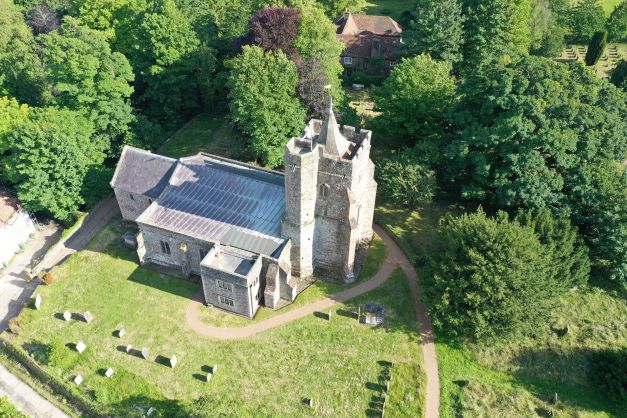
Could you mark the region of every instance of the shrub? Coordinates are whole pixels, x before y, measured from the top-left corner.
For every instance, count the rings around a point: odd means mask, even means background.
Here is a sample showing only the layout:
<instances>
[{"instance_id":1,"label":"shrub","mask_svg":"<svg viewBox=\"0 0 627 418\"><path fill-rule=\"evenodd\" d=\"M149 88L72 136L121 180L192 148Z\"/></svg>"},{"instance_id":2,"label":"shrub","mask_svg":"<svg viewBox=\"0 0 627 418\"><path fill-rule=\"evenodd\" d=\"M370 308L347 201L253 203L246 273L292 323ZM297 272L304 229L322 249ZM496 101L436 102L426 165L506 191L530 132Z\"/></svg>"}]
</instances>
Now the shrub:
<instances>
[{"instance_id":1,"label":"shrub","mask_svg":"<svg viewBox=\"0 0 627 418\"><path fill-rule=\"evenodd\" d=\"M618 349L609 349L596 352L593 357L592 378L600 386L612 396L618 400L623 401L627 401L627 348L623 347Z\"/></svg>"},{"instance_id":2,"label":"shrub","mask_svg":"<svg viewBox=\"0 0 627 418\"><path fill-rule=\"evenodd\" d=\"M27 415L23 414L11 403L10 403L8 399L4 397L0 397L0 417L21 418L27 418Z\"/></svg>"},{"instance_id":3,"label":"shrub","mask_svg":"<svg viewBox=\"0 0 627 418\"><path fill-rule=\"evenodd\" d=\"M48 272L43 276L43 280L46 285L50 285L54 282L54 278L52 274L49 272Z\"/></svg>"},{"instance_id":4,"label":"shrub","mask_svg":"<svg viewBox=\"0 0 627 418\"><path fill-rule=\"evenodd\" d=\"M591 66L596 65L603 54L607 43L607 31L599 31L595 32L591 40L585 57L585 61L586 65Z\"/></svg>"},{"instance_id":5,"label":"shrub","mask_svg":"<svg viewBox=\"0 0 627 418\"><path fill-rule=\"evenodd\" d=\"M376 173L381 193L388 199L397 204L402 205L408 208L414 208L419 205L431 202L437 189L435 174L420 158L417 153L416 149L410 148L406 148L392 158L380 162Z\"/></svg>"}]
</instances>

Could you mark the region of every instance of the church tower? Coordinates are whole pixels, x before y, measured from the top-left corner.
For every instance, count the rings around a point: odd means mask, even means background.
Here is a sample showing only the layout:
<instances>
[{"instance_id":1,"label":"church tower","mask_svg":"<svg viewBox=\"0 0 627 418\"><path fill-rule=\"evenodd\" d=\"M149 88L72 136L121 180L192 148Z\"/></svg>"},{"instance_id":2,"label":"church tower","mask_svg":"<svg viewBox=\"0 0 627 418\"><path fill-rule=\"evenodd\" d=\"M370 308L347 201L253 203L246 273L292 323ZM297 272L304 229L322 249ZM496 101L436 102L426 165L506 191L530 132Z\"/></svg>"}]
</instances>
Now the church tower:
<instances>
[{"instance_id":1,"label":"church tower","mask_svg":"<svg viewBox=\"0 0 627 418\"><path fill-rule=\"evenodd\" d=\"M292 138L285 147L285 213L282 227L284 235L292 240L292 272L302 277L312 274L314 270L343 276L346 281L354 280L356 254L359 247L370 243L373 236L372 225L377 185L374 179L374 165L369 157L371 132L364 130L356 133L355 128L347 126L340 130L330 101L324 121L313 119L306 126L300 137Z\"/></svg>"}]
</instances>

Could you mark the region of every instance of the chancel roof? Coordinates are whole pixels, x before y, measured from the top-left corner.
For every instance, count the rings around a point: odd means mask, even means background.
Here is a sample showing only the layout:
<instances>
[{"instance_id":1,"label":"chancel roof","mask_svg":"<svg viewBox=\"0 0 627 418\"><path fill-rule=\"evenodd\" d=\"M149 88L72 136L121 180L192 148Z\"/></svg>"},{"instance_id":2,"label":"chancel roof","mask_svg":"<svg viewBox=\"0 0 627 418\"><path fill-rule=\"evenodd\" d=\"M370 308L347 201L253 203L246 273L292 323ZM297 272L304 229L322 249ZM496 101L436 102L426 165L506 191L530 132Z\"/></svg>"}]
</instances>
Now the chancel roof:
<instances>
[{"instance_id":1,"label":"chancel roof","mask_svg":"<svg viewBox=\"0 0 627 418\"><path fill-rule=\"evenodd\" d=\"M125 146L123 150L114 175L111 182L112 187L131 193L143 195L153 199L157 199L166 186L177 162L177 160L149 152L144 150L129 146Z\"/></svg>"},{"instance_id":2,"label":"chancel roof","mask_svg":"<svg viewBox=\"0 0 627 418\"><path fill-rule=\"evenodd\" d=\"M194 157L184 158L179 160L161 196L138 218L138 222L154 226L207 241L216 241L252 252L273 255L281 248L285 240L280 237L282 219L285 205L284 179L282 174L211 156L200 154Z\"/></svg>"}]
</instances>

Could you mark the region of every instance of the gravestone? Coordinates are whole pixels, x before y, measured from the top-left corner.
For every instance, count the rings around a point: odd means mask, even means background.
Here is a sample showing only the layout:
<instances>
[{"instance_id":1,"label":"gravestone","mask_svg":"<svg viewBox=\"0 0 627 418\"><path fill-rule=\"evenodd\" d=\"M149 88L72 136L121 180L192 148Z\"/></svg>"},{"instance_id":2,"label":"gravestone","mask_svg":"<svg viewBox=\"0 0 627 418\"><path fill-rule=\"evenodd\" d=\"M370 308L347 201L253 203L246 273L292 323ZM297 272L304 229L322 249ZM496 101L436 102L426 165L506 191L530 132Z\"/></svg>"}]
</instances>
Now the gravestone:
<instances>
[{"instance_id":1,"label":"gravestone","mask_svg":"<svg viewBox=\"0 0 627 418\"><path fill-rule=\"evenodd\" d=\"M83 381L83 377L80 375L76 375L78 376L75 376L74 380L73 380L76 385L80 385Z\"/></svg>"},{"instance_id":2,"label":"gravestone","mask_svg":"<svg viewBox=\"0 0 627 418\"><path fill-rule=\"evenodd\" d=\"M40 309L42 301L42 296L39 294L38 294L35 299L35 307L38 311Z\"/></svg>"},{"instance_id":3,"label":"gravestone","mask_svg":"<svg viewBox=\"0 0 627 418\"><path fill-rule=\"evenodd\" d=\"M132 344L131 346L130 344L126 346L126 352L129 353L130 353L130 352L132 349Z\"/></svg>"},{"instance_id":4,"label":"gravestone","mask_svg":"<svg viewBox=\"0 0 627 418\"><path fill-rule=\"evenodd\" d=\"M115 371L111 368L109 368L105 371L105 375L107 378L111 378L113 376L114 372Z\"/></svg>"},{"instance_id":5,"label":"gravestone","mask_svg":"<svg viewBox=\"0 0 627 418\"><path fill-rule=\"evenodd\" d=\"M90 311L86 311L83 315L85 322L89 323L93 320L93 316Z\"/></svg>"},{"instance_id":6,"label":"gravestone","mask_svg":"<svg viewBox=\"0 0 627 418\"><path fill-rule=\"evenodd\" d=\"M218 366L217 365L213 365L211 370L212 374L215 374L218 368Z\"/></svg>"},{"instance_id":7,"label":"gravestone","mask_svg":"<svg viewBox=\"0 0 627 418\"><path fill-rule=\"evenodd\" d=\"M125 330L122 328L123 329L119 329L117 333L118 338L122 338L125 334Z\"/></svg>"},{"instance_id":8,"label":"gravestone","mask_svg":"<svg viewBox=\"0 0 627 418\"><path fill-rule=\"evenodd\" d=\"M328 312L328 320L330 321L332 317L332 312L330 309Z\"/></svg>"},{"instance_id":9,"label":"gravestone","mask_svg":"<svg viewBox=\"0 0 627 418\"><path fill-rule=\"evenodd\" d=\"M212 376L212 373L208 373L206 379L207 382L210 382L212 378L213 374Z\"/></svg>"},{"instance_id":10,"label":"gravestone","mask_svg":"<svg viewBox=\"0 0 627 418\"><path fill-rule=\"evenodd\" d=\"M141 349L141 354L144 359L148 359L149 357L149 350L145 347Z\"/></svg>"},{"instance_id":11,"label":"gravestone","mask_svg":"<svg viewBox=\"0 0 627 418\"><path fill-rule=\"evenodd\" d=\"M87 347L85 343L82 341L80 341L76 344L76 348L77 352L81 353L84 352Z\"/></svg>"},{"instance_id":12,"label":"gravestone","mask_svg":"<svg viewBox=\"0 0 627 418\"><path fill-rule=\"evenodd\" d=\"M177 363L177 359L176 355L171 355L173 356L169 359L170 365L170 367L173 368L175 367Z\"/></svg>"},{"instance_id":13,"label":"gravestone","mask_svg":"<svg viewBox=\"0 0 627 418\"><path fill-rule=\"evenodd\" d=\"M150 407L147 412L147 416L152 416L156 411L157 410L153 407Z\"/></svg>"},{"instance_id":14,"label":"gravestone","mask_svg":"<svg viewBox=\"0 0 627 418\"><path fill-rule=\"evenodd\" d=\"M67 311L66 310L63 314L63 317L65 321L70 321L72 317L72 316L71 312Z\"/></svg>"}]
</instances>

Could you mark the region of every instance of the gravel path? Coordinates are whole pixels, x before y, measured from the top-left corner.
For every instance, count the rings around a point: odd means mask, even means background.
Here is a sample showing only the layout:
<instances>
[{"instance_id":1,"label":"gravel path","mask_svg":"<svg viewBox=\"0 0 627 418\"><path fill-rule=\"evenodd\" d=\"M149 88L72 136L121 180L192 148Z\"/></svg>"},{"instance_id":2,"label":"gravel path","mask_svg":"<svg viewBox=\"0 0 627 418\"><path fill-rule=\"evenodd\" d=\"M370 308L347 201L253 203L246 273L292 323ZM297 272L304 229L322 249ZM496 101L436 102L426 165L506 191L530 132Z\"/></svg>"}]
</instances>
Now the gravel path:
<instances>
[{"instance_id":1,"label":"gravel path","mask_svg":"<svg viewBox=\"0 0 627 418\"><path fill-rule=\"evenodd\" d=\"M246 326L229 328L221 327L212 327L201 322L199 310L202 305L201 295L187 306L186 317L188 326L201 336L225 340L237 339L250 337L266 330L280 326L320 311L323 311L337 304L368 292L382 285L390 276L395 267L399 265L407 276L415 303L417 318L421 332L421 341L425 370L427 377L426 400L426 418L437 418L439 414L439 398L440 388L436 354L432 326L425 304L421 301L422 291L418 283L418 277L413 267L403 252L388 234L379 226L375 224L375 231L384 241L388 249L388 255L380 270L369 280L349 289L333 294L326 298L266 320Z\"/></svg>"}]
</instances>

